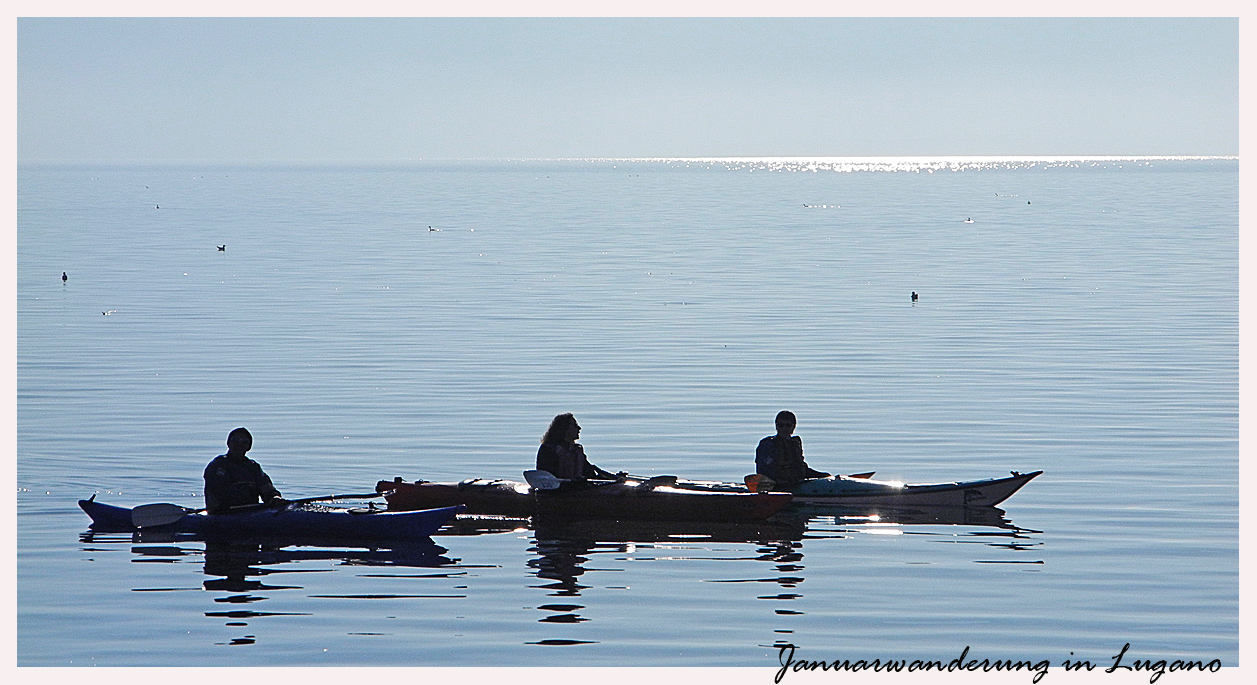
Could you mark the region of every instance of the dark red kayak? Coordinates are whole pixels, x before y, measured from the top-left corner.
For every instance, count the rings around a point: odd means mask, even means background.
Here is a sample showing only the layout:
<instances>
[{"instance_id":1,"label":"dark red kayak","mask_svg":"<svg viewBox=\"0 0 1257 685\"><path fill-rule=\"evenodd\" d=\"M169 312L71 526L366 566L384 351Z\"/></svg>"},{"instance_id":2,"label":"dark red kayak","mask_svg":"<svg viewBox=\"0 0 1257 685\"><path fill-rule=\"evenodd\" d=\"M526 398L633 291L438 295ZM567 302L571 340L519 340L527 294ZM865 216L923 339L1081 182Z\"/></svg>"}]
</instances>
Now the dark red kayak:
<instances>
[{"instance_id":1,"label":"dark red kayak","mask_svg":"<svg viewBox=\"0 0 1257 685\"><path fill-rule=\"evenodd\" d=\"M652 483L648 480L590 481L588 485L548 490L534 491L528 484L514 481L473 479L457 483L406 482L398 480L377 482L376 491L385 496L390 511L406 511L463 505L469 514L516 516L537 516L554 519L583 519L741 522L763 520L783 509L793 497L788 493L767 492L758 493L692 489Z\"/></svg>"},{"instance_id":2,"label":"dark red kayak","mask_svg":"<svg viewBox=\"0 0 1257 685\"><path fill-rule=\"evenodd\" d=\"M385 497L390 511L409 511L462 505L466 507L465 513L472 514L529 517L536 513L536 500L529 485L519 482L504 480L471 479L456 483L438 483L425 481L405 482L398 478L393 481L378 481L376 491Z\"/></svg>"}]
</instances>

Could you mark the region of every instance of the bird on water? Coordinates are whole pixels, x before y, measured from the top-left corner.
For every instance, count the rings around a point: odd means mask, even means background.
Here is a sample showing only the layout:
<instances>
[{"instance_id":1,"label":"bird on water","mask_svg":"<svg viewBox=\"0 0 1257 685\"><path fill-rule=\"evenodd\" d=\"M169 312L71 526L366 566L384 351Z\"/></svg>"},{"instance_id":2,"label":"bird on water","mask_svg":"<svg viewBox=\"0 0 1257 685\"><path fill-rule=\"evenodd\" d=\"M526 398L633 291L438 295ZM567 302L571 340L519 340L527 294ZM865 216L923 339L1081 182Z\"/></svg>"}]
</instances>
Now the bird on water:
<instances>
[{"instance_id":1,"label":"bird on water","mask_svg":"<svg viewBox=\"0 0 1257 685\"><path fill-rule=\"evenodd\" d=\"M918 295L914 290L911 294L911 301L915 303L916 302L918 301Z\"/></svg>"},{"instance_id":2,"label":"bird on water","mask_svg":"<svg viewBox=\"0 0 1257 685\"><path fill-rule=\"evenodd\" d=\"M225 251L225 244L217 246L218 251Z\"/></svg>"},{"instance_id":3,"label":"bird on water","mask_svg":"<svg viewBox=\"0 0 1257 685\"><path fill-rule=\"evenodd\" d=\"M68 281L68 277L65 271L64 273L64 270L61 279L64 283Z\"/></svg>"}]
</instances>

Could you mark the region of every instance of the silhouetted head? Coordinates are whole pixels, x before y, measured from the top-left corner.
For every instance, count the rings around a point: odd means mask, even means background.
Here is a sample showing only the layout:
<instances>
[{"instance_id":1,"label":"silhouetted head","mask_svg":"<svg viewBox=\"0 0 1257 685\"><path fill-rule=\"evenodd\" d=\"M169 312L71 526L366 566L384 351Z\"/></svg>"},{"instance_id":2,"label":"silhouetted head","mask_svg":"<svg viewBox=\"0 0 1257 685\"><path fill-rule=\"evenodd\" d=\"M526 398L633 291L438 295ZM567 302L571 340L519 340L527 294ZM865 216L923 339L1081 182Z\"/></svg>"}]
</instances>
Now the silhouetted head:
<instances>
[{"instance_id":1,"label":"silhouetted head","mask_svg":"<svg viewBox=\"0 0 1257 685\"><path fill-rule=\"evenodd\" d=\"M579 437L580 427L572 413L566 413L555 416L542 439L542 444L558 444L575 442Z\"/></svg>"},{"instance_id":2,"label":"silhouetted head","mask_svg":"<svg viewBox=\"0 0 1257 685\"><path fill-rule=\"evenodd\" d=\"M776 417L775 423L778 433L788 436L792 434L797 424L797 420L795 414L789 411L782 410Z\"/></svg>"},{"instance_id":3,"label":"silhouetted head","mask_svg":"<svg viewBox=\"0 0 1257 685\"><path fill-rule=\"evenodd\" d=\"M242 427L232 430L227 439L227 445L229 453L243 454L249 451L252 446L252 437L250 433L247 429Z\"/></svg>"}]
</instances>

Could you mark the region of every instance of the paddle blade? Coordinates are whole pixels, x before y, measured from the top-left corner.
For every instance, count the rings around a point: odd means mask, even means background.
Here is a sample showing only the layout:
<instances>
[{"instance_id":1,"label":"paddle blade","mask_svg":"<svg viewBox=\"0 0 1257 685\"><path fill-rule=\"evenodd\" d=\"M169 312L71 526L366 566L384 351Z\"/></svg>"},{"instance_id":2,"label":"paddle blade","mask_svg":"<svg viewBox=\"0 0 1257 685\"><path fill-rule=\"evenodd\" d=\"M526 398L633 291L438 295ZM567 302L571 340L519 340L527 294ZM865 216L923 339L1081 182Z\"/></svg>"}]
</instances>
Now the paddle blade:
<instances>
[{"instance_id":1,"label":"paddle blade","mask_svg":"<svg viewBox=\"0 0 1257 685\"><path fill-rule=\"evenodd\" d=\"M193 510L178 505L167 503L158 503L138 506L132 509L132 524L137 528L155 527L172 524L181 519Z\"/></svg>"},{"instance_id":2,"label":"paddle blade","mask_svg":"<svg viewBox=\"0 0 1257 685\"><path fill-rule=\"evenodd\" d=\"M864 472L866 473L851 474L847 476L848 478L863 479L868 479L872 477L876 472Z\"/></svg>"},{"instance_id":3,"label":"paddle blade","mask_svg":"<svg viewBox=\"0 0 1257 685\"><path fill-rule=\"evenodd\" d=\"M649 490L659 486L668 486L675 485L678 479L677 476L665 475L651 477L640 483L635 487L640 490Z\"/></svg>"},{"instance_id":4,"label":"paddle blade","mask_svg":"<svg viewBox=\"0 0 1257 685\"><path fill-rule=\"evenodd\" d=\"M776 482L767 476L760 474L752 474L744 477L744 482L750 492L768 492Z\"/></svg>"},{"instance_id":5,"label":"paddle blade","mask_svg":"<svg viewBox=\"0 0 1257 685\"><path fill-rule=\"evenodd\" d=\"M559 488L562 481L549 472L542 470L529 470L524 472L524 476L529 485L535 490L553 490Z\"/></svg>"}]
</instances>

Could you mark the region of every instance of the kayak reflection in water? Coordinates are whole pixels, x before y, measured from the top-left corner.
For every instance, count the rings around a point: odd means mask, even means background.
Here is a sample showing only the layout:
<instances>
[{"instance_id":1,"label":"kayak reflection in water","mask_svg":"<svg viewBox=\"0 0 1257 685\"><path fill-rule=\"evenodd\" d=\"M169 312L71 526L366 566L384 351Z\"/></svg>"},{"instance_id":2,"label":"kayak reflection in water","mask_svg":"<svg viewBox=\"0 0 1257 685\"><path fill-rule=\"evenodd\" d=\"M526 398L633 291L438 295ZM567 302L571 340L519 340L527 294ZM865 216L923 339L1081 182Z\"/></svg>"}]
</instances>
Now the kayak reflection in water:
<instances>
[{"instance_id":1,"label":"kayak reflection in water","mask_svg":"<svg viewBox=\"0 0 1257 685\"><path fill-rule=\"evenodd\" d=\"M812 469L805 463L800 436L792 435L797 423L796 415L789 411L780 411L775 420L777 433L763 438L756 449L756 473L774 481L773 490L790 490L806 479L827 477L831 474Z\"/></svg>"},{"instance_id":2,"label":"kayak reflection in water","mask_svg":"<svg viewBox=\"0 0 1257 685\"><path fill-rule=\"evenodd\" d=\"M273 506L281 505L286 502L257 462L245 456L252 446L252 437L247 429L242 427L232 430L227 439L228 452L213 459L204 471L205 488L204 493L207 512L212 514L227 513L231 508L262 503Z\"/></svg>"},{"instance_id":3,"label":"kayak reflection in water","mask_svg":"<svg viewBox=\"0 0 1257 685\"><path fill-rule=\"evenodd\" d=\"M584 481L590 479L615 480L622 475L608 472L588 462L582 446L575 441L579 438L581 428L571 412L555 416L542 440L536 459L536 469L546 471L558 478L574 481Z\"/></svg>"}]
</instances>

